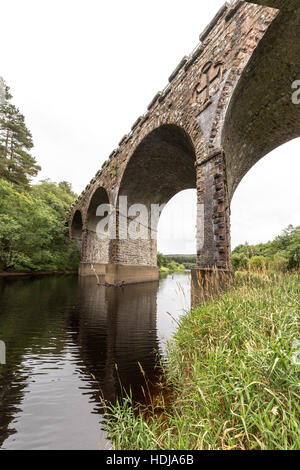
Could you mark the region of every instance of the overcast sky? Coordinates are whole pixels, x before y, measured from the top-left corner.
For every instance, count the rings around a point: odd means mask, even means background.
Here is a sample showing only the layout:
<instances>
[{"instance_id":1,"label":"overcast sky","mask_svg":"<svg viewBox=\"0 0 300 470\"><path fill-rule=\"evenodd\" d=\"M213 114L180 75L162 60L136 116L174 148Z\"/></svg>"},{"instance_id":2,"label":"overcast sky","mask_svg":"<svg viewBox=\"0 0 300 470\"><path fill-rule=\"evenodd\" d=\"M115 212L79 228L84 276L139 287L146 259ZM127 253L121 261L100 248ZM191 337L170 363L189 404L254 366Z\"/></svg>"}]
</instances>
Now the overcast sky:
<instances>
[{"instance_id":1,"label":"overcast sky","mask_svg":"<svg viewBox=\"0 0 300 470\"><path fill-rule=\"evenodd\" d=\"M197 44L199 35L224 2L220 0L201 1L155 0L148 2L144 0L111 0L107 2L97 0L1 0L1 50L0 73L11 88L15 103L25 116L35 143L34 153L42 169L38 179L49 178L55 181L66 180L71 182L75 191L80 193L137 118L144 113L153 96L166 85L169 76L184 55L189 54ZM299 224L299 186L300 164L299 157L300 141L293 141L259 162L243 180L235 195L232 206L232 246L246 241L254 243L271 239L290 223ZM194 233L195 229L194 191L178 194L167 206L160 222L159 249L165 253L195 251ZM170 226L174 227L172 236L168 235ZM179 216L185 214L184 224Z\"/></svg>"}]
</instances>

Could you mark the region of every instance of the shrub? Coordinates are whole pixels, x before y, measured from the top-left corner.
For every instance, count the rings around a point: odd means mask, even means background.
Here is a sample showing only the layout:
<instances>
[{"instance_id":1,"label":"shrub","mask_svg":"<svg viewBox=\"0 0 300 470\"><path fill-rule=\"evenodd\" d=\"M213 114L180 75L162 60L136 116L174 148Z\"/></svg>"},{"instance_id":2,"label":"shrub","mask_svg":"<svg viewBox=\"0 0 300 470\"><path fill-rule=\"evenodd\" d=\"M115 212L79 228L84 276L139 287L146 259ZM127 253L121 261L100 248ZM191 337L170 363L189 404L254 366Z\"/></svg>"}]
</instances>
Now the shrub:
<instances>
[{"instance_id":1,"label":"shrub","mask_svg":"<svg viewBox=\"0 0 300 470\"><path fill-rule=\"evenodd\" d=\"M267 266L267 259L263 256L253 256L249 261L249 266L250 270L255 271L260 271L260 272L265 270Z\"/></svg>"},{"instance_id":2,"label":"shrub","mask_svg":"<svg viewBox=\"0 0 300 470\"><path fill-rule=\"evenodd\" d=\"M283 256L278 253L276 253L273 258L274 259L270 261L269 266L272 271L279 272L285 272L288 270L289 266L289 260Z\"/></svg>"},{"instance_id":3,"label":"shrub","mask_svg":"<svg viewBox=\"0 0 300 470\"><path fill-rule=\"evenodd\" d=\"M235 252L232 256L232 267L235 271L240 270L247 270L249 266L249 260L246 255L242 253L240 254L235 254Z\"/></svg>"}]
</instances>

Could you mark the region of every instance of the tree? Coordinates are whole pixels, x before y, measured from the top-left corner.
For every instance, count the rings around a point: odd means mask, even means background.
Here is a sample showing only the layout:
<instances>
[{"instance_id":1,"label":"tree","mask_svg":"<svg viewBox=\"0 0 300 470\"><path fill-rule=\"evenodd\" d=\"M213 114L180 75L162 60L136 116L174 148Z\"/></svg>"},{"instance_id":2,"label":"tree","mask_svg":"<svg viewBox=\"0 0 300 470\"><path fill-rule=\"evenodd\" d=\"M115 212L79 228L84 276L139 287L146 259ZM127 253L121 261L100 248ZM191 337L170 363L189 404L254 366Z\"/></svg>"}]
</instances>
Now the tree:
<instances>
[{"instance_id":1,"label":"tree","mask_svg":"<svg viewBox=\"0 0 300 470\"><path fill-rule=\"evenodd\" d=\"M62 220L64 220L67 212L77 196L72 190L71 185L66 182L56 183L48 179L40 181L38 184L31 186L31 193L42 200L60 214Z\"/></svg>"},{"instance_id":2,"label":"tree","mask_svg":"<svg viewBox=\"0 0 300 470\"><path fill-rule=\"evenodd\" d=\"M16 271L51 270L73 270L77 269L80 257L77 245L69 240L66 219L67 211L76 197L69 183L65 181L58 184L45 180L34 186L30 185L31 178L37 175L40 169L30 152L33 147L32 135L26 126L24 117L20 112L11 102L12 97L6 84L0 76L0 269Z\"/></svg>"},{"instance_id":3,"label":"tree","mask_svg":"<svg viewBox=\"0 0 300 470\"><path fill-rule=\"evenodd\" d=\"M5 84L4 80L0 77L1 96L0 105L0 177L12 183L22 189L28 188L31 178L37 175L41 168L37 164L35 159L30 153L33 146L32 136L25 123L25 119L18 109L11 102L12 96L9 91L9 87Z\"/></svg>"},{"instance_id":4,"label":"tree","mask_svg":"<svg viewBox=\"0 0 300 470\"><path fill-rule=\"evenodd\" d=\"M0 179L0 261L1 269L16 271L55 270L77 270L80 255L76 243L69 240L65 219L66 212L65 207L69 205L70 195L66 193L54 183L47 182L33 187L31 192L19 192L12 183ZM52 188L56 188L56 192Z\"/></svg>"},{"instance_id":5,"label":"tree","mask_svg":"<svg viewBox=\"0 0 300 470\"><path fill-rule=\"evenodd\" d=\"M167 259L166 258L162 253L158 252L157 255L157 264L159 268L165 267L167 263Z\"/></svg>"},{"instance_id":6,"label":"tree","mask_svg":"<svg viewBox=\"0 0 300 470\"><path fill-rule=\"evenodd\" d=\"M247 270L249 266L249 258L243 253L233 253L232 258L232 267L235 271L242 270Z\"/></svg>"}]
</instances>

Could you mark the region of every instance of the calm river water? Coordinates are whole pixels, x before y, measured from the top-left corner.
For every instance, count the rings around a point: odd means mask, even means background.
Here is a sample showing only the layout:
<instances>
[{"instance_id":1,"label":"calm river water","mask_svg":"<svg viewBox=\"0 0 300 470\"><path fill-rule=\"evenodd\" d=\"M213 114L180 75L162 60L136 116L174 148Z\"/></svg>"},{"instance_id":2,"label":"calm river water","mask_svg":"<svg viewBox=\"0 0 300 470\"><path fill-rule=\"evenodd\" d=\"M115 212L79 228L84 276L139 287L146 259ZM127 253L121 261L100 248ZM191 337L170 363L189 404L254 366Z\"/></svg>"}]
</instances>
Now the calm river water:
<instances>
[{"instance_id":1,"label":"calm river water","mask_svg":"<svg viewBox=\"0 0 300 470\"><path fill-rule=\"evenodd\" d=\"M169 313L176 319L190 306L190 277L188 273L167 275L157 283L149 283L118 288L97 286L94 278L79 279L75 276L49 277L12 280L0 280L0 339L6 343L8 364L0 366L0 449L107 449L110 444L101 428L103 421L100 394L113 403L120 394L121 386L128 390L131 388L136 399L142 399L141 386L145 384L137 362L142 364L149 380L156 382L158 356L164 354L166 339L170 338L176 327Z\"/></svg>"}]
</instances>

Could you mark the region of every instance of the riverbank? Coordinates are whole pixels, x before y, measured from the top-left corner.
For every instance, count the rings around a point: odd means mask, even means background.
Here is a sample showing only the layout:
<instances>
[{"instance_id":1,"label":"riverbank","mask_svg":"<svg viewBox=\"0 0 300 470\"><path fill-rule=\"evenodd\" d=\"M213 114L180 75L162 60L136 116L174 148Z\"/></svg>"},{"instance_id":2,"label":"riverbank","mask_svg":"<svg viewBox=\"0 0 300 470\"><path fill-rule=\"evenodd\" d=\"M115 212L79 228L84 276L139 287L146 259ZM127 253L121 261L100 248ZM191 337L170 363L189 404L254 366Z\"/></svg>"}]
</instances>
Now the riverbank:
<instances>
[{"instance_id":1,"label":"riverbank","mask_svg":"<svg viewBox=\"0 0 300 470\"><path fill-rule=\"evenodd\" d=\"M177 332L169 345L166 378L168 389L172 391L166 403L164 390L146 409L132 403L129 398L116 406L107 410L107 429L116 449L131 450L182 449L300 449L299 383L300 373L297 356L293 351L294 342L300 340L299 323L300 309L299 305L300 275L259 275L238 273L235 286L220 299L206 303L182 317Z\"/></svg>"}]
</instances>

